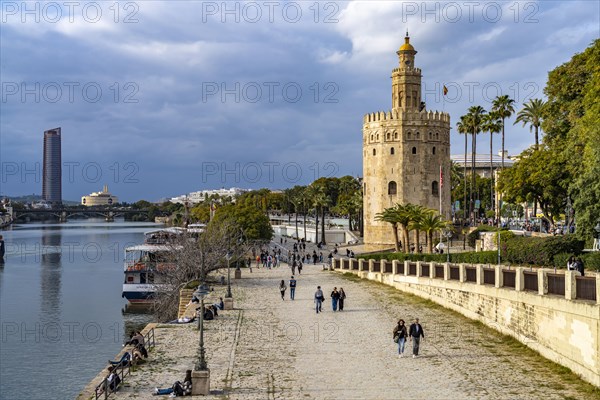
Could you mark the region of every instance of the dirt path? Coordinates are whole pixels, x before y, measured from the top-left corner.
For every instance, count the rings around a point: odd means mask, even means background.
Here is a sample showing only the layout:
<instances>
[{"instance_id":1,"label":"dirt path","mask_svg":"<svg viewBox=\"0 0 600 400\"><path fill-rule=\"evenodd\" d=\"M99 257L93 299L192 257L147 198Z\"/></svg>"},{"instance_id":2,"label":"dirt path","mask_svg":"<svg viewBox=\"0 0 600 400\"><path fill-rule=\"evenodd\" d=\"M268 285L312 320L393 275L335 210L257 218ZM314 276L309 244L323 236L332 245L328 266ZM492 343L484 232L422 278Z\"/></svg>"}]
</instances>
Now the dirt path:
<instances>
[{"instance_id":1,"label":"dirt path","mask_svg":"<svg viewBox=\"0 0 600 400\"><path fill-rule=\"evenodd\" d=\"M243 279L234 281L235 310L221 312L217 320L208 322L206 336L208 362L211 373L212 398L249 399L570 399L600 398L590 387L566 371L536 355L520 344L461 316L413 296L405 295L390 287L322 270L320 266L306 266L299 277L295 300L281 300L278 290L278 281L290 278L290 269L284 266L273 270L257 269L251 274L245 271ZM137 370L129 379L116 398L157 398L150 395L155 386L168 387L176 380L182 380L186 369L194 366L198 335L193 326L157 328L157 347L148 363ZM392 341L391 332L398 317L408 321L415 317L420 318L426 335L419 358L398 358L396 346ZM348 296L344 312L332 312L328 297L333 286L343 286ZM323 305L324 313L315 314L313 296L317 284L323 287L326 299Z\"/></svg>"}]
</instances>

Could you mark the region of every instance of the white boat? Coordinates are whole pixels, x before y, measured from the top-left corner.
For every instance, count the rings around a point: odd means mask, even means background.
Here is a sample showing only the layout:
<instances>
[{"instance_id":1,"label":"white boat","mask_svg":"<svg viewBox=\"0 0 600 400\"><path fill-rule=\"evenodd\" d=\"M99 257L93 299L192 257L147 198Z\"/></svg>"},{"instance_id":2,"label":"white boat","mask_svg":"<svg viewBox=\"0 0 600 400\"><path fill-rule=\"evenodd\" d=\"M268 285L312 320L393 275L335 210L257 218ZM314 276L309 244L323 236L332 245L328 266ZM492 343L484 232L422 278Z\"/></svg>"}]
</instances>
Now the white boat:
<instances>
[{"instance_id":1,"label":"white boat","mask_svg":"<svg viewBox=\"0 0 600 400\"><path fill-rule=\"evenodd\" d=\"M124 279L122 297L126 298L130 303L146 303L152 301L156 292L166 283L162 279L162 273L176 268L176 264L173 261L173 252L180 250L182 246L176 246L165 244L143 244L125 248L124 275Z\"/></svg>"}]
</instances>

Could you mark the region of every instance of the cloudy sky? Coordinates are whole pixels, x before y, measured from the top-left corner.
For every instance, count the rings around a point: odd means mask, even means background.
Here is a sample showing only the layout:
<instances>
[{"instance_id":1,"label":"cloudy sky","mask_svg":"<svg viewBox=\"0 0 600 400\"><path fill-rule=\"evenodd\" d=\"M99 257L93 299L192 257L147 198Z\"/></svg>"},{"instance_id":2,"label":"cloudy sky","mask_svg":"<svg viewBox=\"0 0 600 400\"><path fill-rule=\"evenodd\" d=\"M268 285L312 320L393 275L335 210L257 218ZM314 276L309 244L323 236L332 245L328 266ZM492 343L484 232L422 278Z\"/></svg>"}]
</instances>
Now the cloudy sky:
<instances>
[{"instance_id":1,"label":"cloudy sky","mask_svg":"<svg viewBox=\"0 0 600 400\"><path fill-rule=\"evenodd\" d=\"M417 51L416 64L423 72L423 96L429 109L450 112L453 127L469 106L478 104L487 109L496 94L509 94L519 105L533 97L542 97L548 71L565 62L600 36L599 5L594 1L440 2L381 1L309 2L136 1L130 2L24 2L1 1L1 46L0 161L2 165L0 195L40 194L43 130L62 127L63 198L75 200L105 184L124 201L155 200L201 189L218 187L281 188L310 183L316 176L362 175L361 144L362 117L366 113L391 108L391 70L398 65L396 53L407 30ZM533 134L509 121L506 136L507 149L514 155L533 143ZM452 154L462 153L463 139L452 129ZM477 140L482 153L489 149L488 137ZM445 99L440 92L444 84L450 89Z\"/></svg>"}]
</instances>

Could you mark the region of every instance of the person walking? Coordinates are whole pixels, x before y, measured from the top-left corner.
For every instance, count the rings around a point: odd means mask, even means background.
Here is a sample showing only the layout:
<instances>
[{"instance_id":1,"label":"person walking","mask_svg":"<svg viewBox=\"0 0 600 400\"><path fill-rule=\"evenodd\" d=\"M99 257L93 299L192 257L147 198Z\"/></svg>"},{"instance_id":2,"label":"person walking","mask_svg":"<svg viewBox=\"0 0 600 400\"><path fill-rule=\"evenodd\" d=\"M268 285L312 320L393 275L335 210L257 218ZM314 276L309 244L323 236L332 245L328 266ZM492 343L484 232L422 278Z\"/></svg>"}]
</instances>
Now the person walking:
<instances>
[{"instance_id":1,"label":"person walking","mask_svg":"<svg viewBox=\"0 0 600 400\"><path fill-rule=\"evenodd\" d=\"M322 312L322 301L324 300L323 291L322 291L320 286L318 286L314 296L315 305L316 313Z\"/></svg>"},{"instance_id":2,"label":"person walking","mask_svg":"<svg viewBox=\"0 0 600 400\"><path fill-rule=\"evenodd\" d=\"M301 273L303 266L302 262L299 262L298 265L298 274L302 274Z\"/></svg>"},{"instance_id":3,"label":"person walking","mask_svg":"<svg viewBox=\"0 0 600 400\"><path fill-rule=\"evenodd\" d=\"M405 321L401 318L394 329L393 334L394 342L398 344L398 350L399 358L402 358L404 352L406 340L408 336L407 329L405 325Z\"/></svg>"},{"instance_id":4,"label":"person walking","mask_svg":"<svg viewBox=\"0 0 600 400\"><path fill-rule=\"evenodd\" d=\"M414 321L411 325L409 329L409 335L410 339L413 343L413 358L418 357L420 342L422 338L424 341L424 334L423 329L417 317Z\"/></svg>"},{"instance_id":5,"label":"person walking","mask_svg":"<svg viewBox=\"0 0 600 400\"><path fill-rule=\"evenodd\" d=\"M293 300L294 300L295 297L296 281L293 275L291 278L289 282L290 292L290 299Z\"/></svg>"},{"instance_id":6,"label":"person walking","mask_svg":"<svg viewBox=\"0 0 600 400\"><path fill-rule=\"evenodd\" d=\"M346 295L343 289L343 288L340 287L339 294L339 301L338 303L339 311L343 311L344 305L344 301L346 297Z\"/></svg>"},{"instance_id":7,"label":"person walking","mask_svg":"<svg viewBox=\"0 0 600 400\"><path fill-rule=\"evenodd\" d=\"M284 300L285 292L287 288L287 287L284 280L281 280L279 287L279 288L281 295L282 300Z\"/></svg>"},{"instance_id":8,"label":"person walking","mask_svg":"<svg viewBox=\"0 0 600 400\"><path fill-rule=\"evenodd\" d=\"M332 308L334 312L337 311L338 302L340 297L340 293L337 291L337 287L334 287L334 288L331 294L332 304Z\"/></svg>"}]
</instances>

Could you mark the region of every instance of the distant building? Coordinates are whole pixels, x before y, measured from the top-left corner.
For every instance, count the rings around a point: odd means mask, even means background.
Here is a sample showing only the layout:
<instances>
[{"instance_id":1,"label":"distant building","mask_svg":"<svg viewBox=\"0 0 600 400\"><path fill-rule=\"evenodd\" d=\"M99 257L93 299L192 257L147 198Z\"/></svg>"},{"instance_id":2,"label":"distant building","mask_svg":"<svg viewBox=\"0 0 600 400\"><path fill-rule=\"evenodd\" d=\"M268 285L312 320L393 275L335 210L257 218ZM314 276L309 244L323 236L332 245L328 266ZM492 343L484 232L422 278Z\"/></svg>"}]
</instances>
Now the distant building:
<instances>
[{"instance_id":1,"label":"distant building","mask_svg":"<svg viewBox=\"0 0 600 400\"><path fill-rule=\"evenodd\" d=\"M102 192L95 192L81 198L81 204L85 206L93 206L112 205L118 203L118 197L113 195L107 191L109 186L105 185Z\"/></svg>"},{"instance_id":2,"label":"distant building","mask_svg":"<svg viewBox=\"0 0 600 400\"><path fill-rule=\"evenodd\" d=\"M44 132L43 165L42 192L42 199L53 205L62 205L62 177L61 142L61 127L49 130Z\"/></svg>"},{"instance_id":3,"label":"distant building","mask_svg":"<svg viewBox=\"0 0 600 400\"><path fill-rule=\"evenodd\" d=\"M251 190L250 189L232 188L228 189L222 188L220 189L208 190L204 190L190 193L186 195L183 195L171 198L169 201L173 203L178 203L183 204L187 200L189 203L194 204L200 203L213 196L226 197L230 197L235 201L235 197Z\"/></svg>"},{"instance_id":4,"label":"distant building","mask_svg":"<svg viewBox=\"0 0 600 400\"><path fill-rule=\"evenodd\" d=\"M496 155L492 155L490 164L490 154L475 154L475 161L474 165L476 174L481 177L487 178L491 178L491 168L496 174L496 171L502 168L502 153L501 151ZM472 161L471 154L469 153L466 158L467 160L465 165L465 154L450 155L451 161L457 165L462 169L466 164L467 173L470 173ZM504 162L504 168L509 168L513 166L515 162L514 157L508 156L506 151L505 153Z\"/></svg>"}]
</instances>

